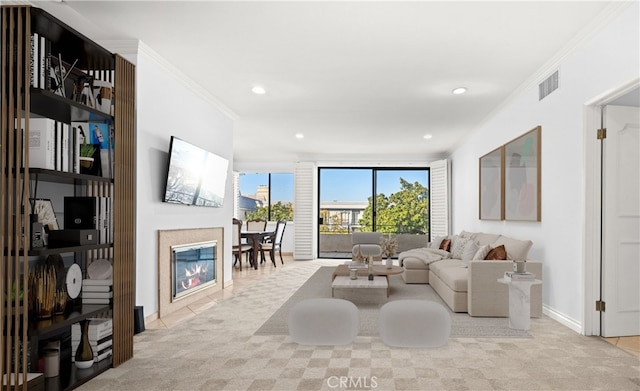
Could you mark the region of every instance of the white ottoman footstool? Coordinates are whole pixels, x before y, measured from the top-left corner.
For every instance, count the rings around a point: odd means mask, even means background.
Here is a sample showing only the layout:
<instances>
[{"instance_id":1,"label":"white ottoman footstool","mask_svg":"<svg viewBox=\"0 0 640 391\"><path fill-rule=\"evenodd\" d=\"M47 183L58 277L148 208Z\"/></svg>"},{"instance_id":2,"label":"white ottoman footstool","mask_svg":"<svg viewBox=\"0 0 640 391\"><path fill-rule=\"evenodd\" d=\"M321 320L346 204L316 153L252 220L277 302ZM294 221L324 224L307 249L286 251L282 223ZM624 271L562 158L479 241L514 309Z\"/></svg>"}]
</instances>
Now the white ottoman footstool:
<instances>
[{"instance_id":1,"label":"white ottoman footstool","mask_svg":"<svg viewBox=\"0 0 640 391\"><path fill-rule=\"evenodd\" d=\"M447 343L451 329L451 318L448 310L442 305L438 303L424 300L408 300L397 300L386 303L380 308L378 323L380 337L386 345L397 347L412 347L419 348L438 347Z\"/></svg>"},{"instance_id":2,"label":"white ottoman footstool","mask_svg":"<svg viewBox=\"0 0 640 391\"><path fill-rule=\"evenodd\" d=\"M293 305L288 314L288 326L290 335L294 342L305 345L341 345L353 343L359 331L359 318L357 306L348 300L329 298L314 298L303 300Z\"/></svg>"}]
</instances>

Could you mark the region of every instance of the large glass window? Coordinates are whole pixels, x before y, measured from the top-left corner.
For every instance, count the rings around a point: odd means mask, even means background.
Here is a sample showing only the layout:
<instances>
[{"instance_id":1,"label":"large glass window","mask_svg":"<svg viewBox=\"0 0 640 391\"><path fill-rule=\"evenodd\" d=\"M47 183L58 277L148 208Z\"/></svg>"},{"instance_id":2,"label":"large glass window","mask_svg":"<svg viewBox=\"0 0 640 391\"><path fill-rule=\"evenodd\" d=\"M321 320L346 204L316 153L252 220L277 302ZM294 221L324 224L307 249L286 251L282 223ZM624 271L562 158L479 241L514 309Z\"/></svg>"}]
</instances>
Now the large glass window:
<instances>
[{"instance_id":1,"label":"large glass window","mask_svg":"<svg viewBox=\"0 0 640 391\"><path fill-rule=\"evenodd\" d=\"M358 231L378 232L395 235L398 239L400 252L403 246L411 249L414 244L428 241L429 229L429 168L319 168L319 257L330 258L349 258L351 254L351 232Z\"/></svg>"},{"instance_id":2,"label":"large glass window","mask_svg":"<svg viewBox=\"0 0 640 391\"><path fill-rule=\"evenodd\" d=\"M284 220L289 221L293 220L294 179L292 173L240 173L239 180L239 190L240 188L238 218L244 220L255 220L257 219L271 221Z\"/></svg>"}]
</instances>

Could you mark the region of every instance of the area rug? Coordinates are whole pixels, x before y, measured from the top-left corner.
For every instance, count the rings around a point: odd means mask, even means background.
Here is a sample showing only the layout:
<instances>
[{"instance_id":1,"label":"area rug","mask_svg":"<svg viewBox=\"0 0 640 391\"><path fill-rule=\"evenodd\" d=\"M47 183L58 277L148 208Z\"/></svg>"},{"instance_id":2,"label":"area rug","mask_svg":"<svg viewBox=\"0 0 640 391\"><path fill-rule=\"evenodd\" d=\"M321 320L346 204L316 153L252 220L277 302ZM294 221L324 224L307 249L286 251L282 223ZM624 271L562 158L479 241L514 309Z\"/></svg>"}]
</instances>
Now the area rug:
<instances>
[{"instance_id":1,"label":"area rug","mask_svg":"<svg viewBox=\"0 0 640 391\"><path fill-rule=\"evenodd\" d=\"M389 277L390 293L389 298L376 303L363 303L354 301L359 310L360 326L358 335L365 336L378 336L377 318L379 308L387 301L402 299L421 299L433 301L443 304L449 311L452 318L452 324L451 337L495 337L530 338L531 334L526 331L510 329L508 323L508 318L486 318L472 317L465 313L453 313L432 288L427 284L405 284L400 275L393 275ZM331 298L332 273L336 268L325 266L318 269L257 331L255 335L288 335L287 317L289 310L293 305L301 300L309 298Z\"/></svg>"}]
</instances>

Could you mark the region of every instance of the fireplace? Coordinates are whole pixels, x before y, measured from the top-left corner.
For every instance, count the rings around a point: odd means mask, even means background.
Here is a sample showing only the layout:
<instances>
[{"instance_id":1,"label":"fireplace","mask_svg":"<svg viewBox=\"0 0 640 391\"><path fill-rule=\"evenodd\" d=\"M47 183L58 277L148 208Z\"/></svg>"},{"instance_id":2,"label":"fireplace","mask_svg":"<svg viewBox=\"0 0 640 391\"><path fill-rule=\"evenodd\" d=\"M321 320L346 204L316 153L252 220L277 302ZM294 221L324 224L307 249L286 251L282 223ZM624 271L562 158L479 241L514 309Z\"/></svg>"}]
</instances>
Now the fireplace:
<instances>
[{"instance_id":1,"label":"fireplace","mask_svg":"<svg viewBox=\"0 0 640 391\"><path fill-rule=\"evenodd\" d=\"M223 289L225 283L224 270L224 228L220 227L167 230L159 230L157 255L158 259L158 309L157 318L161 319L182 310L192 313L211 303L210 295ZM179 262L174 264L174 253L178 256ZM209 247L204 249L199 247Z\"/></svg>"},{"instance_id":2,"label":"fireplace","mask_svg":"<svg viewBox=\"0 0 640 391\"><path fill-rule=\"evenodd\" d=\"M172 301L178 300L212 285L216 285L216 251L217 241L206 241L208 242L193 243L171 246L172 278Z\"/></svg>"}]
</instances>

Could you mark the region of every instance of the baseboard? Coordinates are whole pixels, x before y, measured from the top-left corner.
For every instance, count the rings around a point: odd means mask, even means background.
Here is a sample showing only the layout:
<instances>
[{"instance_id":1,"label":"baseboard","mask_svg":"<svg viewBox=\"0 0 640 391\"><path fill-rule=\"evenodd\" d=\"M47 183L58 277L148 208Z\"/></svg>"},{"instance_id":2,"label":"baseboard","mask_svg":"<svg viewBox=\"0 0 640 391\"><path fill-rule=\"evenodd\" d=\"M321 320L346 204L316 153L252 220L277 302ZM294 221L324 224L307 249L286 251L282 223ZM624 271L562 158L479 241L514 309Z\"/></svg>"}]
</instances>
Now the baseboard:
<instances>
[{"instance_id":1,"label":"baseboard","mask_svg":"<svg viewBox=\"0 0 640 391\"><path fill-rule=\"evenodd\" d=\"M543 314L565 326L579 334L583 334L582 325L577 321L554 309L543 304Z\"/></svg>"}]
</instances>

